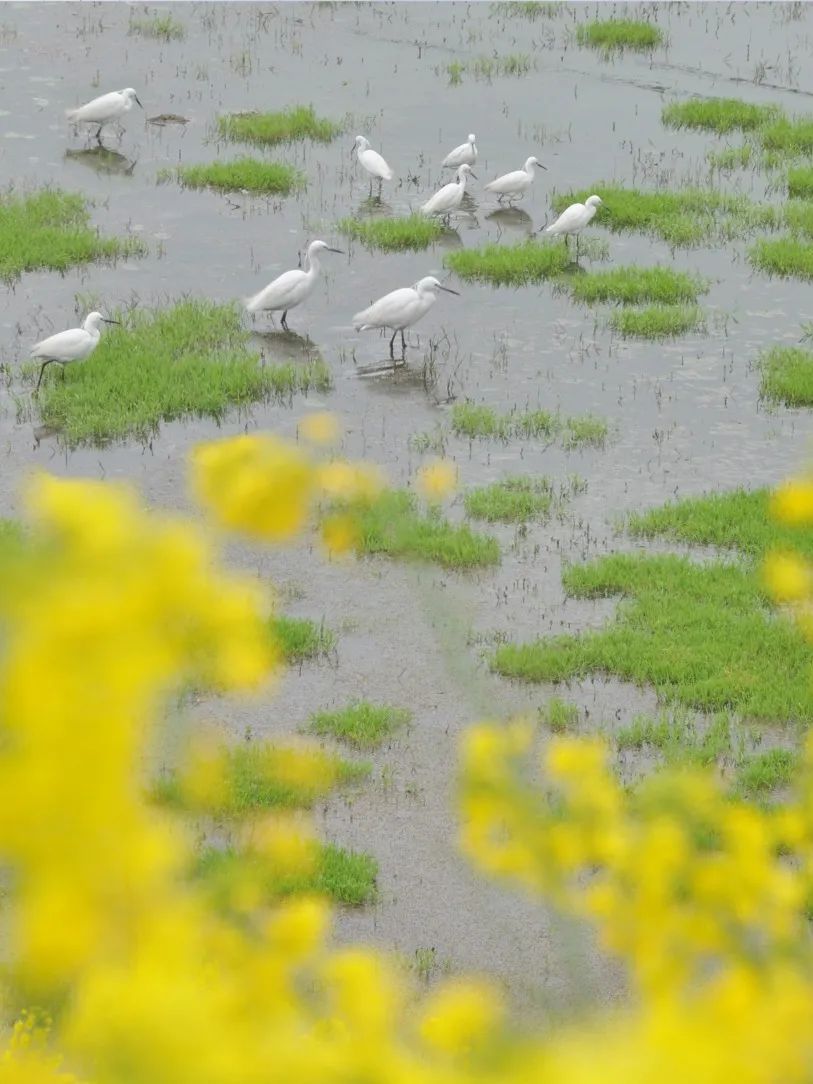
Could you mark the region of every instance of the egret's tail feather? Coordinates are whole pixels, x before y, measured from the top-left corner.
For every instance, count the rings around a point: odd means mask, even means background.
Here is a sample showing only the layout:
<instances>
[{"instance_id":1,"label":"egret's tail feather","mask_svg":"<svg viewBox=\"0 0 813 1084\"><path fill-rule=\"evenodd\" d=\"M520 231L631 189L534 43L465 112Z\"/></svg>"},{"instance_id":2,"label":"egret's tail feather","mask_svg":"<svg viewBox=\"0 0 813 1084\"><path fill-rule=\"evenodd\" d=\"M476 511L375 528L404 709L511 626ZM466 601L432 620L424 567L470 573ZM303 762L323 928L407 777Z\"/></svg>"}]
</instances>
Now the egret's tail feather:
<instances>
[{"instance_id":1,"label":"egret's tail feather","mask_svg":"<svg viewBox=\"0 0 813 1084\"><path fill-rule=\"evenodd\" d=\"M246 310L250 313L256 313L262 309L261 301L262 297L262 290L259 293L243 298L243 304Z\"/></svg>"},{"instance_id":2,"label":"egret's tail feather","mask_svg":"<svg viewBox=\"0 0 813 1084\"><path fill-rule=\"evenodd\" d=\"M76 120L79 112L78 108L65 110L65 115L67 119L72 120Z\"/></svg>"}]
</instances>

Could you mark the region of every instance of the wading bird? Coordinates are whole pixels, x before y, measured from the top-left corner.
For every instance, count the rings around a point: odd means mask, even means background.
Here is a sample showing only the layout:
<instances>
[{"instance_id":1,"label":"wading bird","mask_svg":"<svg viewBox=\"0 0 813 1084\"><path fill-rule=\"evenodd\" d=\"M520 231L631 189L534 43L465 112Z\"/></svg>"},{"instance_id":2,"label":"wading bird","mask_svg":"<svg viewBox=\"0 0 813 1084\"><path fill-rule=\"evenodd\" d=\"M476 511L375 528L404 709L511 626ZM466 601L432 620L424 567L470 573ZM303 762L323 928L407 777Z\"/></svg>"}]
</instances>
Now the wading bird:
<instances>
[{"instance_id":1,"label":"wading bird","mask_svg":"<svg viewBox=\"0 0 813 1084\"><path fill-rule=\"evenodd\" d=\"M433 276L426 276L411 287L397 289L385 295L354 316L353 323L356 330L361 331L373 329L393 328L393 335L390 341L390 356L394 358L394 341L400 330L403 354L405 350L404 330L418 322L429 310L437 300L436 291L441 290L459 296L458 292L443 285Z\"/></svg>"},{"instance_id":2,"label":"wading bird","mask_svg":"<svg viewBox=\"0 0 813 1084\"><path fill-rule=\"evenodd\" d=\"M474 134L469 134L467 141L451 151L442 162L442 167L453 168L457 168L462 165L465 164L471 167L476 163L478 153L476 147Z\"/></svg>"},{"instance_id":3,"label":"wading bird","mask_svg":"<svg viewBox=\"0 0 813 1084\"><path fill-rule=\"evenodd\" d=\"M420 209L421 213L428 215L439 215L446 219L459 207L462 202L465 191L467 176L475 177L469 165L463 164L457 170L457 181L448 183L432 196Z\"/></svg>"},{"instance_id":4,"label":"wading bird","mask_svg":"<svg viewBox=\"0 0 813 1084\"><path fill-rule=\"evenodd\" d=\"M87 316L81 327L67 330L53 335L35 344L30 351L30 358L43 359L35 391L35 395L39 390L45 368L50 364L55 363L64 366L68 364L86 359L93 351L99 343L102 323L119 324L119 321L107 319L95 310Z\"/></svg>"},{"instance_id":5,"label":"wading bird","mask_svg":"<svg viewBox=\"0 0 813 1084\"><path fill-rule=\"evenodd\" d=\"M362 167L371 176L371 185L370 190L372 194L372 178L377 179L379 187L379 197L381 193L381 188L383 180L390 181L394 178L394 172L381 155L370 147L370 142L363 136L357 135L353 144L357 159Z\"/></svg>"},{"instance_id":6,"label":"wading bird","mask_svg":"<svg viewBox=\"0 0 813 1084\"><path fill-rule=\"evenodd\" d=\"M132 109L135 103L143 108L134 88L127 88L120 91L114 91L98 97L75 109L67 110L66 115L72 122L98 125L96 136L97 141L101 143L101 135L103 127L107 124L117 120Z\"/></svg>"},{"instance_id":7,"label":"wading bird","mask_svg":"<svg viewBox=\"0 0 813 1084\"><path fill-rule=\"evenodd\" d=\"M501 176L485 185L485 190L497 195L500 202L506 197L512 200L520 198L526 194L534 179L536 165L545 170L547 169L536 157L532 156L527 158L523 169L514 171Z\"/></svg>"},{"instance_id":8,"label":"wading bird","mask_svg":"<svg viewBox=\"0 0 813 1084\"><path fill-rule=\"evenodd\" d=\"M320 240L314 240L307 248L307 270L295 269L284 272L258 293L246 299L244 303L247 311L251 313L282 311L281 325L285 330L289 330L287 322L287 312L307 299L313 290L321 270L319 253L325 251L343 254L342 250L330 246Z\"/></svg>"},{"instance_id":9,"label":"wading bird","mask_svg":"<svg viewBox=\"0 0 813 1084\"><path fill-rule=\"evenodd\" d=\"M594 194L589 197L584 204L575 203L567 207L552 224L544 228L543 232L553 235L563 235L567 247L569 234L576 235L576 254L578 258L578 248L579 234L590 222L603 202L599 196Z\"/></svg>"}]
</instances>

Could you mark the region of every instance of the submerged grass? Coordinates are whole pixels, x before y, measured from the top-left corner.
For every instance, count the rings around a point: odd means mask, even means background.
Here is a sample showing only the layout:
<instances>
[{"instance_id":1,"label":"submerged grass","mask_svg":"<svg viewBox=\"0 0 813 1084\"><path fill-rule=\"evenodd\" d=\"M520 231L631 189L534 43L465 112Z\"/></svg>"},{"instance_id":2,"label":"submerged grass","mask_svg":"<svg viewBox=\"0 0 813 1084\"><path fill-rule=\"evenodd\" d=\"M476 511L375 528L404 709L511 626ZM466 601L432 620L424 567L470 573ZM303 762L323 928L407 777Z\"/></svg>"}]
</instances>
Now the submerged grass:
<instances>
[{"instance_id":1,"label":"submerged grass","mask_svg":"<svg viewBox=\"0 0 813 1084\"><path fill-rule=\"evenodd\" d=\"M735 147L728 147L721 150L711 150L707 152L706 158L711 168L721 171L730 171L747 168L751 165L754 158L754 149L751 144L745 144Z\"/></svg>"},{"instance_id":2,"label":"submerged grass","mask_svg":"<svg viewBox=\"0 0 813 1084\"><path fill-rule=\"evenodd\" d=\"M430 217L420 214L414 214L407 216L388 218L366 219L353 217L341 219L337 225L339 231L345 235L358 240L370 247L388 251L422 250L438 240L444 234L444 228L440 222Z\"/></svg>"},{"instance_id":3,"label":"submerged grass","mask_svg":"<svg viewBox=\"0 0 813 1084\"><path fill-rule=\"evenodd\" d=\"M493 658L492 667L503 675L530 682L560 681L593 673L610 673L624 680L652 684L662 699L706 711L733 710L759 719L806 722L813 720L813 693L809 679L813 650L796 626L775 613L753 570L716 562L702 567L682 557L616 554L585 565L569 567L562 576L566 590L575 597L596 598L620 595L625 599L607 628L574 636L565 635L523 644L500 645Z\"/></svg>"},{"instance_id":4,"label":"submerged grass","mask_svg":"<svg viewBox=\"0 0 813 1084\"><path fill-rule=\"evenodd\" d=\"M221 115L217 119L217 125L220 136L231 141L265 145L305 140L329 143L342 131L342 126L329 119L318 117L312 106L296 106L283 111L262 113L254 112Z\"/></svg>"},{"instance_id":5,"label":"submerged grass","mask_svg":"<svg viewBox=\"0 0 813 1084\"><path fill-rule=\"evenodd\" d=\"M478 438L506 440L514 438L536 439L561 437L566 447L573 448L583 445L603 445L609 435L609 427L604 420L590 415L562 419L557 413L541 409L537 410L515 411L501 415L491 407L464 402L455 404L452 409L451 423L454 434L472 439Z\"/></svg>"},{"instance_id":6,"label":"submerged grass","mask_svg":"<svg viewBox=\"0 0 813 1084\"><path fill-rule=\"evenodd\" d=\"M643 267L629 266L591 273L576 277L568 284L573 300L589 303L613 302L625 305L653 302L663 305L671 305L695 301L700 293L707 292L708 284L697 276L663 267Z\"/></svg>"},{"instance_id":7,"label":"submerged grass","mask_svg":"<svg viewBox=\"0 0 813 1084\"><path fill-rule=\"evenodd\" d=\"M752 131L778 119L782 112L775 106L757 105L733 98L693 98L687 101L670 103L663 108L661 116L662 122L666 127L699 129L714 132L720 135L735 131Z\"/></svg>"},{"instance_id":8,"label":"submerged grass","mask_svg":"<svg viewBox=\"0 0 813 1084\"><path fill-rule=\"evenodd\" d=\"M212 188L222 191L242 191L265 194L286 194L304 189L306 185L306 177L300 170L288 164L264 161L249 157L243 157L232 161L180 166L170 170L161 170L158 175L159 182L171 178L177 179L182 186L193 188Z\"/></svg>"},{"instance_id":9,"label":"submerged grass","mask_svg":"<svg viewBox=\"0 0 813 1084\"><path fill-rule=\"evenodd\" d=\"M579 721L580 713L577 706L554 696L546 704L538 709L539 720L546 725L553 733L563 733L573 728Z\"/></svg>"},{"instance_id":10,"label":"submerged grass","mask_svg":"<svg viewBox=\"0 0 813 1084\"><path fill-rule=\"evenodd\" d=\"M200 301L186 301L165 310L130 313L127 328L117 328L104 335L99 346L86 361L66 367L63 377L51 367L46 372L38 399L43 422L57 430L69 445L104 443L132 436L144 440L155 434L161 422L197 415L221 419L230 407L240 407L271 398L289 398L296 392L306 392L312 387L325 392L332 382L327 366L319 359L302 366L296 364L262 365L260 356L249 348L249 338L236 307ZM28 368L36 374L36 364Z\"/></svg>"},{"instance_id":11,"label":"submerged grass","mask_svg":"<svg viewBox=\"0 0 813 1084\"><path fill-rule=\"evenodd\" d=\"M543 244L530 240L517 245L488 244L478 249L459 249L446 255L443 262L462 279L488 282L497 285L523 285L561 276L571 264L570 254L562 244Z\"/></svg>"},{"instance_id":12,"label":"submerged grass","mask_svg":"<svg viewBox=\"0 0 813 1084\"><path fill-rule=\"evenodd\" d=\"M554 17L562 11L563 4L558 0L510 0L502 0L502 2L491 3L490 10L492 14L509 18L515 17L527 19L532 21L540 17Z\"/></svg>"},{"instance_id":13,"label":"submerged grass","mask_svg":"<svg viewBox=\"0 0 813 1084\"><path fill-rule=\"evenodd\" d=\"M472 489L466 492L463 499L466 514L471 518L494 522L519 523L534 519L545 519L550 513L554 504L553 486L548 478L535 480L523 477L511 477L489 485Z\"/></svg>"},{"instance_id":14,"label":"submerged grass","mask_svg":"<svg viewBox=\"0 0 813 1084\"><path fill-rule=\"evenodd\" d=\"M148 19L130 19L128 33L144 37L166 41L183 39L185 35L185 26L170 13L163 15L156 15Z\"/></svg>"},{"instance_id":15,"label":"submerged grass","mask_svg":"<svg viewBox=\"0 0 813 1084\"><path fill-rule=\"evenodd\" d=\"M800 166L789 170L787 175L788 195L791 197L796 197L807 200L813 199L813 167L807 166Z\"/></svg>"},{"instance_id":16,"label":"submerged grass","mask_svg":"<svg viewBox=\"0 0 813 1084\"><path fill-rule=\"evenodd\" d=\"M372 749L378 747L399 728L405 725L411 718L411 712L406 709L385 705L376 705L366 701L355 701L342 710L318 712L312 715L309 721L309 729L317 735L333 737L361 749Z\"/></svg>"},{"instance_id":17,"label":"submerged grass","mask_svg":"<svg viewBox=\"0 0 813 1084\"><path fill-rule=\"evenodd\" d=\"M631 724L620 729L616 736L616 746L620 751L653 749L662 754L666 767L693 767L706 768L732 754L732 720L730 714L725 712L715 714L704 729L699 729L696 720L684 712L661 713L657 716L639 715L634 718Z\"/></svg>"},{"instance_id":18,"label":"submerged grass","mask_svg":"<svg viewBox=\"0 0 813 1084\"><path fill-rule=\"evenodd\" d=\"M336 642L335 633L323 624L304 618L294 618L283 615L274 615L270 621L270 627L273 638L287 663L291 664L326 656L334 649Z\"/></svg>"},{"instance_id":19,"label":"submerged grass","mask_svg":"<svg viewBox=\"0 0 813 1084\"><path fill-rule=\"evenodd\" d=\"M794 236L785 236L775 239L760 238L748 249L748 258L753 267L768 274L783 277L790 277L808 280L813 278L813 243L801 240Z\"/></svg>"},{"instance_id":20,"label":"submerged grass","mask_svg":"<svg viewBox=\"0 0 813 1084\"><path fill-rule=\"evenodd\" d=\"M640 309L623 308L612 313L610 317L610 326L624 337L653 339L675 337L704 327L704 316L701 309L695 305L656 304Z\"/></svg>"},{"instance_id":21,"label":"submerged grass","mask_svg":"<svg viewBox=\"0 0 813 1084\"><path fill-rule=\"evenodd\" d=\"M734 788L736 794L748 798L760 798L779 788L784 788L791 784L802 759L797 751L780 748L776 748L765 752L744 757L739 763Z\"/></svg>"},{"instance_id":22,"label":"submerged grass","mask_svg":"<svg viewBox=\"0 0 813 1084\"><path fill-rule=\"evenodd\" d=\"M759 365L761 372L761 395L767 399L791 406L813 406L813 352L797 347L775 347L759 356Z\"/></svg>"},{"instance_id":23,"label":"submerged grass","mask_svg":"<svg viewBox=\"0 0 813 1084\"><path fill-rule=\"evenodd\" d=\"M760 142L766 151L786 156L809 155L813 152L813 116L806 116L790 118L782 116L773 123L763 128L759 133Z\"/></svg>"},{"instance_id":24,"label":"submerged grass","mask_svg":"<svg viewBox=\"0 0 813 1084\"><path fill-rule=\"evenodd\" d=\"M12 280L24 272L42 268L63 271L76 264L144 254L147 248L139 238L104 238L91 226L87 203L82 195L67 193L58 189L45 189L28 195L16 194L12 191L0 195L0 278Z\"/></svg>"},{"instance_id":25,"label":"submerged grass","mask_svg":"<svg viewBox=\"0 0 813 1084\"><path fill-rule=\"evenodd\" d=\"M629 20L597 20L576 27L576 37L579 44L601 49L607 52L626 49L641 50L651 49L663 43L664 37L658 26L648 22Z\"/></svg>"}]
</instances>

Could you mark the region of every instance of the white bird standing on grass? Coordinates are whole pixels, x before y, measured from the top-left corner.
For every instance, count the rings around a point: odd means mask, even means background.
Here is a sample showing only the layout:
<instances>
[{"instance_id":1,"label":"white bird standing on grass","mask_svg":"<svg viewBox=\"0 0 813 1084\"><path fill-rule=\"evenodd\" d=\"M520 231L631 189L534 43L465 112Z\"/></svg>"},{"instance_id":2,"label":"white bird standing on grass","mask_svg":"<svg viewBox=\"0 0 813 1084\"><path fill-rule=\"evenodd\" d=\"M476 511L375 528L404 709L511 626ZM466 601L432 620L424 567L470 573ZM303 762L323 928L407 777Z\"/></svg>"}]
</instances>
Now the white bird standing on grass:
<instances>
[{"instance_id":1,"label":"white bird standing on grass","mask_svg":"<svg viewBox=\"0 0 813 1084\"><path fill-rule=\"evenodd\" d=\"M390 356L394 358L394 343L397 333L401 332L402 355L405 351L404 330L418 322L429 310L437 299L436 291L440 290L459 296L458 292L443 285L434 276L426 276L411 287L397 289L385 295L354 316L353 323L356 330L361 331L373 329L390 328L394 329L390 344Z\"/></svg>"},{"instance_id":2,"label":"white bird standing on grass","mask_svg":"<svg viewBox=\"0 0 813 1084\"><path fill-rule=\"evenodd\" d=\"M476 163L478 153L476 147L474 134L469 134L467 141L451 151L442 162L442 166L448 168L457 168L462 165L465 164L471 167Z\"/></svg>"},{"instance_id":3,"label":"white bird standing on grass","mask_svg":"<svg viewBox=\"0 0 813 1084\"><path fill-rule=\"evenodd\" d=\"M118 91L114 91L98 97L75 109L67 110L65 115L73 122L99 125L95 138L101 143L101 133L104 126L118 119L128 112L137 104L144 109L133 87Z\"/></svg>"},{"instance_id":4,"label":"white bird standing on grass","mask_svg":"<svg viewBox=\"0 0 813 1084\"><path fill-rule=\"evenodd\" d=\"M590 222L603 202L599 196L594 194L587 199L584 204L575 203L567 207L552 224L544 228L543 232L553 235L563 235L566 247L568 243L568 235L576 235L576 251L578 256L578 235Z\"/></svg>"},{"instance_id":5,"label":"white bird standing on grass","mask_svg":"<svg viewBox=\"0 0 813 1084\"><path fill-rule=\"evenodd\" d=\"M50 364L55 363L64 366L73 362L83 360L91 354L99 343L102 323L119 324L119 321L107 319L99 312L93 311L86 318L81 327L68 330L55 334L35 344L30 351L30 358L43 360L34 394L39 390L45 368Z\"/></svg>"},{"instance_id":6,"label":"white bird standing on grass","mask_svg":"<svg viewBox=\"0 0 813 1084\"><path fill-rule=\"evenodd\" d=\"M500 202L506 197L512 200L522 197L527 193L535 177L535 167L537 166L544 170L547 168L535 156L529 156L526 161L523 169L510 172L497 178L485 185L485 190L497 195Z\"/></svg>"},{"instance_id":7,"label":"white bird standing on grass","mask_svg":"<svg viewBox=\"0 0 813 1084\"><path fill-rule=\"evenodd\" d=\"M428 215L439 215L446 218L461 205L465 191L467 176L475 177L469 165L463 164L458 169L456 182L447 183L424 204L420 208L421 213Z\"/></svg>"},{"instance_id":8,"label":"white bird standing on grass","mask_svg":"<svg viewBox=\"0 0 813 1084\"><path fill-rule=\"evenodd\" d=\"M332 247L320 240L314 240L307 248L307 270L295 269L284 272L258 293L244 300L245 307L249 313L282 311L281 325L285 330L289 330L287 322L287 312L302 303L312 293L321 270L318 253L326 251L342 254L342 250Z\"/></svg>"},{"instance_id":9,"label":"white bird standing on grass","mask_svg":"<svg viewBox=\"0 0 813 1084\"><path fill-rule=\"evenodd\" d=\"M357 135L354 142L354 148L358 161L364 170L373 178L377 179L379 183L379 197L381 192L381 188L383 180L390 181L394 178L393 170L379 153L371 148L369 141L363 136Z\"/></svg>"}]
</instances>

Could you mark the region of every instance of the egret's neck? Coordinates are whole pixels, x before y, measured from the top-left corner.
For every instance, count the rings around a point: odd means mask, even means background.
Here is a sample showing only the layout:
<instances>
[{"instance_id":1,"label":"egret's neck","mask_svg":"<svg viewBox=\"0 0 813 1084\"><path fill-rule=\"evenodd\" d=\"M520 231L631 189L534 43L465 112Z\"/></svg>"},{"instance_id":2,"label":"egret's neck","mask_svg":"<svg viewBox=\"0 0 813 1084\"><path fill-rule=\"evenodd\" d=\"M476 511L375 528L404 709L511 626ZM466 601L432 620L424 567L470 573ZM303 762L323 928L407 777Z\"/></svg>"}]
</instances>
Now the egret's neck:
<instances>
[{"instance_id":1,"label":"egret's neck","mask_svg":"<svg viewBox=\"0 0 813 1084\"><path fill-rule=\"evenodd\" d=\"M535 163L531 161L526 163L525 171L532 179L535 175Z\"/></svg>"},{"instance_id":2,"label":"egret's neck","mask_svg":"<svg viewBox=\"0 0 813 1084\"><path fill-rule=\"evenodd\" d=\"M319 274L321 269L321 265L318 254L317 252L309 252L307 256L308 264L307 275L312 278L316 278Z\"/></svg>"},{"instance_id":3,"label":"egret's neck","mask_svg":"<svg viewBox=\"0 0 813 1084\"><path fill-rule=\"evenodd\" d=\"M458 174L458 182L461 187L461 189L465 190L468 174L466 171L463 171Z\"/></svg>"}]
</instances>

